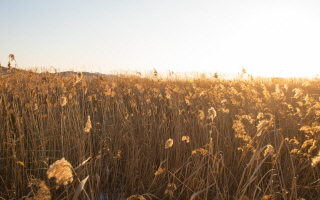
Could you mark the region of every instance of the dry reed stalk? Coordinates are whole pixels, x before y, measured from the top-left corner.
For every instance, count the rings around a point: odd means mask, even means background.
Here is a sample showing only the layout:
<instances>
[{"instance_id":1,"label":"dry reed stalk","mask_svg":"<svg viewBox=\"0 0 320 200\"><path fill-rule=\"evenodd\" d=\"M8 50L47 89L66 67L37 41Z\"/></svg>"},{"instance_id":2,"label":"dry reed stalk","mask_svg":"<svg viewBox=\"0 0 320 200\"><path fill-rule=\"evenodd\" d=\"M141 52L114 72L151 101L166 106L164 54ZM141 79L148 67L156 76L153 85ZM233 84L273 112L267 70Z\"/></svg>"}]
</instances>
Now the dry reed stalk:
<instances>
[{"instance_id":1,"label":"dry reed stalk","mask_svg":"<svg viewBox=\"0 0 320 200\"><path fill-rule=\"evenodd\" d=\"M75 193L72 199L73 200L77 200L82 190L84 190L84 186L89 177L89 175L84 179L82 180L77 188Z\"/></svg>"}]
</instances>

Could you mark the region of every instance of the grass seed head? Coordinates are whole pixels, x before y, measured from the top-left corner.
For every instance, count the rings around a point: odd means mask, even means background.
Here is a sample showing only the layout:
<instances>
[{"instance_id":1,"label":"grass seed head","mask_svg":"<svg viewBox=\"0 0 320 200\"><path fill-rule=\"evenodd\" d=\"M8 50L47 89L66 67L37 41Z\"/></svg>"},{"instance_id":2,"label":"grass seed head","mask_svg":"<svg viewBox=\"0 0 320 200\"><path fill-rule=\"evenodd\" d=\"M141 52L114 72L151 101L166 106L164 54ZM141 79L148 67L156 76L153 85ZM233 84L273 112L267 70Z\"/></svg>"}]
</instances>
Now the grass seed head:
<instances>
[{"instance_id":1,"label":"grass seed head","mask_svg":"<svg viewBox=\"0 0 320 200\"><path fill-rule=\"evenodd\" d=\"M121 152L123 151L119 150L118 149L116 156L112 157L115 159L121 158Z\"/></svg>"},{"instance_id":2,"label":"grass seed head","mask_svg":"<svg viewBox=\"0 0 320 200\"><path fill-rule=\"evenodd\" d=\"M48 179L52 178L53 176L56 180L57 186L58 187L61 185L67 185L70 181L70 183L73 181L72 166L65 158L61 158L63 159L58 160L51 165L50 165L48 170L47 171L47 175Z\"/></svg>"},{"instance_id":3,"label":"grass seed head","mask_svg":"<svg viewBox=\"0 0 320 200\"><path fill-rule=\"evenodd\" d=\"M320 163L320 151L319 151L317 156L313 157L312 160L311 166L314 167L319 163Z\"/></svg>"},{"instance_id":4,"label":"grass seed head","mask_svg":"<svg viewBox=\"0 0 320 200\"><path fill-rule=\"evenodd\" d=\"M38 104L36 102L33 107L33 109L34 111L38 110Z\"/></svg>"},{"instance_id":5,"label":"grass seed head","mask_svg":"<svg viewBox=\"0 0 320 200\"><path fill-rule=\"evenodd\" d=\"M154 174L156 175L154 176L157 176L163 173L164 171L165 173L165 169L164 169L160 167Z\"/></svg>"},{"instance_id":6,"label":"grass seed head","mask_svg":"<svg viewBox=\"0 0 320 200\"><path fill-rule=\"evenodd\" d=\"M84 132L89 133L92 127L91 122L89 114L88 116L85 128L84 127Z\"/></svg>"},{"instance_id":7,"label":"grass seed head","mask_svg":"<svg viewBox=\"0 0 320 200\"><path fill-rule=\"evenodd\" d=\"M261 119L264 118L264 113L260 112L259 112L257 116L257 119Z\"/></svg>"},{"instance_id":8,"label":"grass seed head","mask_svg":"<svg viewBox=\"0 0 320 200\"><path fill-rule=\"evenodd\" d=\"M65 97L61 97L60 100L60 104L62 107L66 105L67 103L67 98Z\"/></svg>"},{"instance_id":9,"label":"grass seed head","mask_svg":"<svg viewBox=\"0 0 320 200\"><path fill-rule=\"evenodd\" d=\"M166 142L165 147L165 149L167 149L173 146L173 139L169 138Z\"/></svg>"},{"instance_id":10,"label":"grass seed head","mask_svg":"<svg viewBox=\"0 0 320 200\"><path fill-rule=\"evenodd\" d=\"M182 136L182 141L186 141L184 142L189 143L190 141L190 137L188 136Z\"/></svg>"},{"instance_id":11,"label":"grass seed head","mask_svg":"<svg viewBox=\"0 0 320 200\"><path fill-rule=\"evenodd\" d=\"M167 189L165 190L165 194L167 194L171 197L174 197L174 192L177 188L176 184L172 183L170 183L167 185Z\"/></svg>"},{"instance_id":12,"label":"grass seed head","mask_svg":"<svg viewBox=\"0 0 320 200\"><path fill-rule=\"evenodd\" d=\"M192 155L197 153L197 152L201 154L201 155L205 155L208 154L208 150L201 148L197 148L199 149L196 149L192 151Z\"/></svg>"},{"instance_id":13,"label":"grass seed head","mask_svg":"<svg viewBox=\"0 0 320 200\"><path fill-rule=\"evenodd\" d=\"M198 110L199 114L198 116L200 120L203 120L205 117L204 112L202 110Z\"/></svg>"},{"instance_id":14,"label":"grass seed head","mask_svg":"<svg viewBox=\"0 0 320 200\"><path fill-rule=\"evenodd\" d=\"M38 188L37 192L36 192L34 197L30 198L25 198L28 200L51 200L51 194L49 189L45 183L45 182L39 179L31 179L29 183L28 182L28 187L36 186Z\"/></svg>"},{"instance_id":15,"label":"grass seed head","mask_svg":"<svg viewBox=\"0 0 320 200\"><path fill-rule=\"evenodd\" d=\"M216 118L217 114L215 109L212 107L208 109L208 118L212 120L212 121Z\"/></svg>"},{"instance_id":16,"label":"grass seed head","mask_svg":"<svg viewBox=\"0 0 320 200\"><path fill-rule=\"evenodd\" d=\"M267 145L267 146L264 152L264 156L267 156L269 154L273 154L274 153L274 149L272 145Z\"/></svg>"},{"instance_id":17,"label":"grass seed head","mask_svg":"<svg viewBox=\"0 0 320 200\"><path fill-rule=\"evenodd\" d=\"M305 140L301 147L301 149L303 149L309 146L314 144L315 142L315 140L313 139L308 139L310 140Z\"/></svg>"},{"instance_id":18,"label":"grass seed head","mask_svg":"<svg viewBox=\"0 0 320 200\"><path fill-rule=\"evenodd\" d=\"M83 79L83 75L82 72L78 72L78 73L75 77L75 81L73 85L74 86Z\"/></svg>"}]
</instances>

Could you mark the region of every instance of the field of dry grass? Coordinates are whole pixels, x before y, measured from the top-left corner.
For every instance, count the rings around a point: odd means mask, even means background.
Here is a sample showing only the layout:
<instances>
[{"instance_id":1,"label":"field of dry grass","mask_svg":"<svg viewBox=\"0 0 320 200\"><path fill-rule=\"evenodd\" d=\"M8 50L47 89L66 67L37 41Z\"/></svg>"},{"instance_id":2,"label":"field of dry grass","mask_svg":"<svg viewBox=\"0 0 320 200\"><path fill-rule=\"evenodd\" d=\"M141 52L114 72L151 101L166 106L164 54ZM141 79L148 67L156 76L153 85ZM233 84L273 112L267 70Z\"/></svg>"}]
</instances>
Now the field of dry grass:
<instances>
[{"instance_id":1,"label":"field of dry grass","mask_svg":"<svg viewBox=\"0 0 320 200\"><path fill-rule=\"evenodd\" d=\"M89 77L79 74L64 76L57 74L27 72L17 71L0 73L0 199L141 199L182 199L199 200L210 199L214 200L225 199L235 200L242 199L284 199L288 200L301 199L320 199L320 156L319 152L320 112L320 80L289 79L273 79L253 78L249 80L240 78L229 80L212 77L188 78L171 77L162 79L155 75L148 78L130 75L119 75L111 78L103 75Z\"/></svg>"}]
</instances>

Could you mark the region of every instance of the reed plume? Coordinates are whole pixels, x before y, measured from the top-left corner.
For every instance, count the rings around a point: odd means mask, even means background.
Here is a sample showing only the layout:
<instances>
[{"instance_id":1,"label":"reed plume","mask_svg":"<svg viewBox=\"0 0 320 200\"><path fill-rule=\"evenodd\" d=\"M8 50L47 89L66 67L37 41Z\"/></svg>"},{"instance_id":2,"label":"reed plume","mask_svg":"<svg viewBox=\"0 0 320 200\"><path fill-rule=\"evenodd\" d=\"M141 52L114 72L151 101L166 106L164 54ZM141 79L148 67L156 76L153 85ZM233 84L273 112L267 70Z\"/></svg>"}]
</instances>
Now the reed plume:
<instances>
[{"instance_id":1,"label":"reed plume","mask_svg":"<svg viewBox=\"0 0 320 200\"><path fill-rule=\"evenodd\" d=\"M215 109L212 107L208 109L208 119L210 119L212 121L216 118L217 114Z\"/></svg>"},{"instance_id":2,"label":"reed plume","mask_svg":"<svg viewBox=\"0 0 320 200\"><path fill-rule=\"evenodd\" d=\"M189 143L190 141L190 137L188 136L182 136L182 141L186 141L184 142Z\"/></svg>"},{"instance_id":3,"label":"reed plume","mask_svg":"<svg viewBox=\"0 0 320 200\"><path fill-rule=\"evenodd\" d=\"M311 166L314 167L319 163L320 163L320 150L317 155L318 156L313 157L312 160Z\"/></svg>"},{"instance_id":4,"label":"reed plume","mask_svg":"<svg viewBox=\"0 0 320 200\"><path fill-rule=\"evenodd\" d=\"M86 125L84 129L84 132L89 133L92 127L90 117L88 114Z\"/></svg>"},{"instance_id":5,"label":"reed plume","mask_svg":"<svg viewBox=\"0 0 320 200\"><path fill-rule=\"evenodd\" d=\"M165 149L167 149L173 146L173 139L169 138L166 142L165 145Z\"/></svg>"},{"instance_id":6,"label":"reed plume","mask_svg":"<svg viewBox=\"0 0 320 200\"><path fill-rule=\"evenodd\" d=\"M60 103L61 107L65 106L67 103L67 98L65 97L61 97L60 99Z\"/></svg>"},{"instance_id":7,"label":"reed plume","mask_svg":"<svg viewBox=\"0 0 320 200\"><path fill-rule=\"evenodd\" d=\"M29 198L27 196L26 200L51 200L51 195L50 191L48 187L45 183L45 182L39 179L31 179L28 184L28 188L29 187L33 188L34 186L37 191L36 191L33 197Z\"/></svg>"},{"instance_id":8,"label":"reed plume","mask_svg":"<svg viewBox=\"0 0 320 200\"><path fill-rule=\"evenodd\" d=\"M48 170L47 171L47 175L48 179L53 178L55 178L55 181L58 187L62 185L67 185L67 184L72 182L73 181L72 166L65 158L61 158L63 159L58 160L51 165L50 165Z\"/></svg>"}]
</instances>

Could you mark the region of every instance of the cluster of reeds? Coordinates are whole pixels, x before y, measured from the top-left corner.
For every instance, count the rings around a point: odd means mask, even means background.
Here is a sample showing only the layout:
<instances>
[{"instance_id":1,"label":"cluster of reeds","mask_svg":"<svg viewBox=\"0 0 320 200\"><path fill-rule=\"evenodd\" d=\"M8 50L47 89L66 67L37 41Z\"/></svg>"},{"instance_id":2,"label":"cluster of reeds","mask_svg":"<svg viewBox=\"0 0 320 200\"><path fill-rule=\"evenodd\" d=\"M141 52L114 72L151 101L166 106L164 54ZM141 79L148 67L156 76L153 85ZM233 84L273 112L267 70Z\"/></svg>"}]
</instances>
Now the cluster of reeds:
<instances>
[{"instance_id":1,"label":"cluster of reeds","mask_svg":"<svg viewBox=\"0 0 320 200\"><path fill-rule=\"evenodd\" d=\"M128 74L113 76L84 76L80 73L63 76L58 73L39 73L17 70L0 74L0 130L2 131L0 139L0 197L4 199L70 199L74 198L99 199L265 199L317 199L320 195L319 147L320 117L320 80L286 79L241 78L229 80L216 77L186 78L172 77L165 79L155 72L148 78Z\"/></svg>"}]
</instances>

